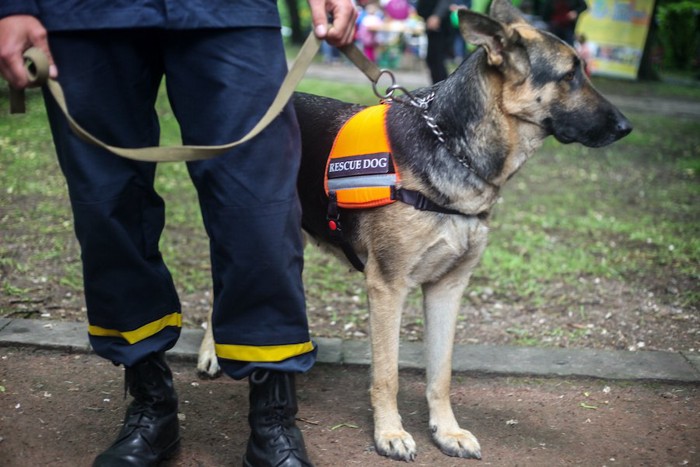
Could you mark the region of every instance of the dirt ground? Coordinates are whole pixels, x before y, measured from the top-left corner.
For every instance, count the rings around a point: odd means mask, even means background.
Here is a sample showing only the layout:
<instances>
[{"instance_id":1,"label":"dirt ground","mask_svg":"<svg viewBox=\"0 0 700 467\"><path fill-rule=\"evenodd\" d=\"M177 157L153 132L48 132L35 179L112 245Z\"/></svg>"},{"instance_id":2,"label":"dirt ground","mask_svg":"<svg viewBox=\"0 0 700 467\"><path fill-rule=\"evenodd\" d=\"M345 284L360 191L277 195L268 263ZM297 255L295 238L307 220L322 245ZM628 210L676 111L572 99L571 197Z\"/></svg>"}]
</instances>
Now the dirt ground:
<instances>
[{"instance_id":1,"label":"dirt ground","mask_svg":"<svg viewBox=\"0 0 700 467\"><path fill-rule=\"evenodd\" d=\"M682 284L670 273L661 277L646 279L647 286L615 279L581 278L575 291L564 283L549 284L543 294L542 304L536 307L530 302L504 295L487 287L479 294L468 290L456 331L455 342L459 344L528 345L570 348L590 348L614 350L651 350L700 352L700 313L695 306L678 304L674 298L680 288L697 288L697 284ZM23 298L8 294L0 294L0 309L5 318L25 318L82 322L86 321L85 303L82 293L62 283L59 274L54 273L51 260L41 264L47 269L34 270L13 278L14 287L28 291L28 297ZM351 276L356 281L358 293L347 293L346 289L319 297L311 292L307 294L309 324L313 337L337 337L345 339L369 339L369 316L366 302L359 292L364 288L362 276L357 273ZM202 326L211 307L212 298L209 291L184 292L180 286L184 326L194 328ZM401 340L423 341L423 319L420 298L417 294L407 303L402 319ZM77 268L79 254L77 244L71 236L64 239L76 255L54 261L74 261ZM31 245L13 251L20 262L34 251ZM329 254L327 261L335 263L334 268L348 268Z\"/></svg>"},{"instance_id":2,"label":"dirt ground","mask_svg":"<svg viewBox=\"0 0 700 467\"><path fill-rule=\"evenodd\" d=\"M400 405L406 429L414 435L419 450L415 466L465 466L470 465L527 466L581 465L586 466L663 466L700 465L700 387L696 385L635 384L583 379L549 379L482 377L458 374L453 377L452 399L458 420L480 439L483 455L482 462L445 457L430 441L422 371L403 371L401 377ZM7 467L48 466L87 467L97 454L110 443L119 428L127 402L123 397L123 370L95 356L24 348L0 348L0 465ZM394 466L403 464L380 457L373 449L372 420L368 397L368 372L365 366L318 365L308 374L298 378L300 409L298 416L311 458L318 467L344 465ZM204 381L196 377L192 362L172 362L180 403L182 449L167 466L207 466L240 465L248 434L245 418L247 411L247 383L224 378Z\"/></svg>"}]
</instances>

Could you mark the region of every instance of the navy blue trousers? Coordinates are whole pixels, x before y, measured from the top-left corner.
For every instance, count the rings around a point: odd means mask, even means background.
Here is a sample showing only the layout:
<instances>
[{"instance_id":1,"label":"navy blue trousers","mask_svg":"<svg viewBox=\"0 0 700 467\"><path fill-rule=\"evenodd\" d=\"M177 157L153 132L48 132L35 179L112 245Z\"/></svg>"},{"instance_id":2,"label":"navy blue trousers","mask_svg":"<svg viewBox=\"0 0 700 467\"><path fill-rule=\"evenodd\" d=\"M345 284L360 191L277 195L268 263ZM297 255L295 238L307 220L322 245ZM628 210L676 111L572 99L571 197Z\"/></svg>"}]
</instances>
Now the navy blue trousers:
<instances>
[{"instance_id":1,"label":"navy blue trousers","mask_svg":"<svg viewBox=\"0 0 700 467\"><path fill-rule=\"evenodd\" d=\"M259 120L273 99L287 70L279 29L270 28L171 31L151 29L52 33L49 39L70 112L83 127L108 144L126 147L158 146L159 125L154 105L163 76L170 102L181 129L183 144L218 145L239 139ZM299 131L291 104L259 137L213 160L186 163L196 189L210 246L214 296L213 325L217 354L226 374L241 379L258 367L298 372L307 371L314 363L316 350L309 337L302 282L303 250L300 223L300 207L295 187L300 155ZM173 282L159 250L159 239L165 223L164 203L153 187L157 164L130 161L83 142L68 129L67 123L49 95L45 98L59 163L67 181L74 218L75 230L81 249L91 345L98 354L116 363L132 366L151 353L170 349L179 337L182 311Z\"/></svg>"}]
</instances>

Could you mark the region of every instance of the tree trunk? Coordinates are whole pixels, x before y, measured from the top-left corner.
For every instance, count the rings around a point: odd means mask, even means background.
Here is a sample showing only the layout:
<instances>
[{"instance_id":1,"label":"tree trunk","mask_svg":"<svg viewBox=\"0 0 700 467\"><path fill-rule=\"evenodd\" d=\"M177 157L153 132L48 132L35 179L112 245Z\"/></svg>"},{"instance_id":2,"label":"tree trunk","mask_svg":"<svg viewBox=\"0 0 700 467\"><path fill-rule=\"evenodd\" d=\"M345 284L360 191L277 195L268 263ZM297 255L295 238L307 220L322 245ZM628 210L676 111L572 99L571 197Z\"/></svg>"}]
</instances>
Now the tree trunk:
<instances>
[{"instance_id":1,"label":"tree trunk","mask_svg":"<svg viewBox=\"0 0 700 467\"><path fill-rule=\"evenodd\" d=\"M298 4L297 0L285 0L289 14L290 19L291 35L290 39L293 44L301 45L304 41L305 37L304 33L302 30L299 11Z\"/></svg>"},{"instance_id":2,"label":"tree trunk","mask_svg":"<svg viewBox=\"0 0 700 467\"><path fill-rule=\"evenodd\" d=\"M640 80L653 81L660 81L661 78L654 66L653 59L654 46L658 41L656 17L657 7L657 3L655 0L651 18L649 29L640 62L637 78Z\"/></svg>"}]
</instances>

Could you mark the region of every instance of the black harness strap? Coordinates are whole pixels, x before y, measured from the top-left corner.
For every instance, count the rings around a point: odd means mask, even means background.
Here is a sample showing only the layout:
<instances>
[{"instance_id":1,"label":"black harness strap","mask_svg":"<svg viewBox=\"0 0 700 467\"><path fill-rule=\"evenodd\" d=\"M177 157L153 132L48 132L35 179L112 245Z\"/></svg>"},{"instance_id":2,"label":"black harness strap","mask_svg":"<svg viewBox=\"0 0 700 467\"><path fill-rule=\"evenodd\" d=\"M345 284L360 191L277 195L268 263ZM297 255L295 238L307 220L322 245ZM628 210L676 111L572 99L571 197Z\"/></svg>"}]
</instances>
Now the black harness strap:
<instances>
[{"instance_id":1,"label":"black harness strap","mask_svg":"<svg viewBox=\"0 0 700 467\"><path fill-rule=\"evenodd\" d=\"M357 255L352 246L343 235L336 193L332 190L329 194L329 200L327 218L330 234L332 239L342 250L349 262L360 272L364 272L364 263ZM429 211L453 215L460 215L466 217L476 217L480 219L484 219L488 216L488 212L473 214L465 214L459 211L443 207L427 198L421 192L401 188L397 188L392 191L392 198L410 205L416 209L422 211Z\"/></svg>"},{"instance_id":2,"label":"black harness strap","mask_svg":"<svg viewBox=\"0 0 700 467\"><path fill-rule=\"evenodd\" d=\"M422 211L429 211L447 214L463 215L468 217L472 217L464 214L462 212L444 207L435 203L421 193L417 191L400 188L396 188L392 193L392 197L397 200L401 201L412 206L416 209Z\"/></svg>"},{"instance_id":3,"label":"black harness strap","mask_svg":"<svg viewBox=\"0 0 700 467\"><path fill-rule=\"evenodd\" d=\"M342 227L340 220L340 215L337 202L337 195L335 191L330 191L328 195L329 197L329 201L327 215L326 219L327 219L330 235L334 243L336 243L342 250L348 260L354 268L361 272L364 272L364 264L355 252L353 247L347 240L343 234Z\"/></svg>"}]
</instances>

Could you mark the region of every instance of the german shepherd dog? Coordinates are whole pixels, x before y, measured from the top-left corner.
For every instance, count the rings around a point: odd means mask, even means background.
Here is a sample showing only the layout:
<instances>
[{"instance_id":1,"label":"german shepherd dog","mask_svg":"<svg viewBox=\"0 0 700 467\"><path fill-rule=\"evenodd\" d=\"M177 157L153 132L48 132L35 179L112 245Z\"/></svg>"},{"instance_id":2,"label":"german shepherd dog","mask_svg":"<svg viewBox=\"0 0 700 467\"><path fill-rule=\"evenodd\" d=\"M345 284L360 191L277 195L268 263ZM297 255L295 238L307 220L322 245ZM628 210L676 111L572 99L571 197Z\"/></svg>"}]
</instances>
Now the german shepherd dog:
<instances>
[{"instance_id":1,"label":"german shepherd dog","mask_svg":"<svg viewBox=\"0 0 700 467\"><path fill-rule=\"evenodd\" d=\"M399 102L392 102L387 113L386 127L395 165L401 170L401 187L416 191L442 209L421 210L402 202L371 209L341 209L344 237L364 264L369 303L371 336L371 399L376 449L381 454L397 460L413 461L417 448L411 435L404 431L397 406L399 337L402 308L410 288L421 285L424 299L427 396L430 414L429 425L433 440L446 455L467 458L481 458L481 449L476 437L458 425L449 401L454 333L462 295L487 244L488 216L502 187L550 135L563 143L577 142L592 148L609 145L632 131L630 122L592 87L582 68L582 61L573 48L551 34L533 28L507 0L493 0L489 17L466 10L459 10L459 28L467 42L480 46L447 80L413 92L414 99L430 102L426 112ZM303 209L303 228L317 242L333 246L326 218L329 201L324 188L324 171L335 137L343 124L363 107L323 97L301 94L295 96L295 105L302 135L303 159L297 183ZM210 335L204 339L198 368L203 372L217 372ZM426 121L425 112L440 131L436 133Z\"/></svg>"}]
</instances>

